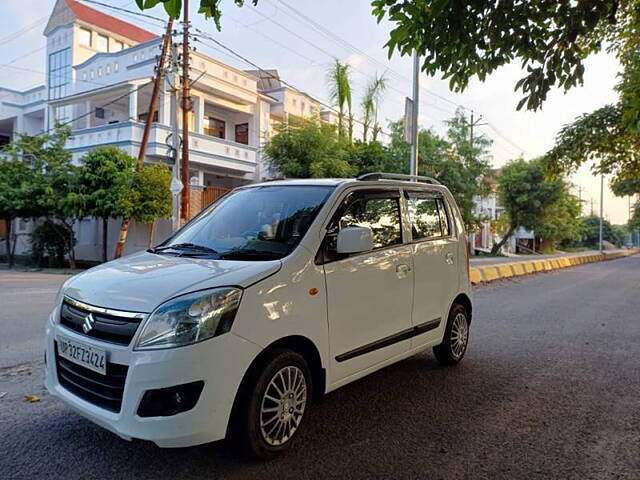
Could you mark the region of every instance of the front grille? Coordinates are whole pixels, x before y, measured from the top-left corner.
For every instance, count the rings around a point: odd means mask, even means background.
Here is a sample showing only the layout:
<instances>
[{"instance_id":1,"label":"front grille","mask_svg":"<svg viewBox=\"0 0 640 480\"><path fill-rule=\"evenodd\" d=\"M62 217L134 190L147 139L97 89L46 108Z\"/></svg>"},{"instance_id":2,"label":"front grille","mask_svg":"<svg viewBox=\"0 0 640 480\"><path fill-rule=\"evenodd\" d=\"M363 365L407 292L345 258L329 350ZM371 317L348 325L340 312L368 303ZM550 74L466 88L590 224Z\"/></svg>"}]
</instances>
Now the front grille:
<instances>
[{"instance_id":1,"label":"front grille","mask_svg":"<svg viewBox=\"0 0 640 480\"><path fill-rule=\"evenodd\" d=\"M56 368L59 384L73 394L89 402L107 410L118 413L121 407L128 366L106 362L106 376L71 362L59 356L57 342L55 346Z\"/></svg>"},{"instance_id":2,"label":"front grille","mask_svg":"<svg viewBox=\"0 0 640 480\"><path fill-rule=\"evenodd\" d=\"M142 314L135 318L97 312L84 309L65 300L62 305L60 316L60 324L79 333L87 336L105 341L122 345L128 345L133 337L142 319ZM91 330L84 332L83 325L90 312L95 320Z\"/></svg>"}]
</instances>

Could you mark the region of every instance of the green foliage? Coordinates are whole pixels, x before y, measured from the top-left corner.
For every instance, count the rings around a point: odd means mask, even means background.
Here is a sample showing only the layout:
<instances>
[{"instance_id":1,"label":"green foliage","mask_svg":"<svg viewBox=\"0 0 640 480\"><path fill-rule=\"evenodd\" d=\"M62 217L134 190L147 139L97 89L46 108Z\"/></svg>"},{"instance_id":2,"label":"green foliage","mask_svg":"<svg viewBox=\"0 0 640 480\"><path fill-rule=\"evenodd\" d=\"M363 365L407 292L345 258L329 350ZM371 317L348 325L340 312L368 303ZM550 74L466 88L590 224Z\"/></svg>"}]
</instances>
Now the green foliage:
<instances>
[{"instance_id":1,"label":"green foliage","mask_svg":"<svg viewBox=\"0 0 640 480\"><path fill-rule=\"evenodd\" d=\"M581 208L580 200L575 195L571 194L567 184L563 183L562 191L558 200L549 206L541 217L538 225L535 230L535 234L545 242L553 246L563 242L573 242L581 239L582 227L582 222L580 218Z\"/></svg>"},{"instance_id":2,"label":"green foliage","mask_svg":"<svg viewBox=\"0 0 640 480\"><path fill-rule=\"evenodd\" d=\"M586 216L582 220L582 244L594 248L599 248L599 234L600 216ZM609 221L603 218L603 240L611 243L617 246L620 246L626 243L626 229L616 225L612 225Z\"/></svg>"},{"instance_id":3,"label":"green foliage","mask_svg":"<svg viewBox=\"0 0 640 480\"><path fill-rule=\"evenodd\" d=\"M65 228L59 224L49 221L45 221L34 229L30 236L32 260L36 266L59 267L63 266L65 254L69 253L68 249L69 247L66 239L67 233ZM47 259L46 265L42 264L45 258Z\"/></svg>"},{"instance_id":4,"label":"green foliage","mask_svg":"<svg viewBox=\"0 0 640 480\"><path fill-rule=\"evenodd\" d=\"M596 1L550 0L490 2L477 0L464 1L438 0L372 0L373 13L380 23L386 16L394 26L386 45L390 57L396 51L403 55L411 55L415 50L424 59L422 69L429 75L440 73L449 80L450 88L456 91L464 90L475 76L481 81L501 66L517 61L528 73L514 86L524 94L517 107L535 110L541 107L551 88L558 87L567 90L583 82L585 57L602 50L604 42L624 38L628 31L627 25L636 5L635 0L608 0Z\"/></svg>"},{"instance_id":5,"label":"green foliage","mask_svg":"<svg viewBox=\"0 0 640 480\"><path fill-rule=\"evenodd\" d=\"M335 126L322 122L316 118L294 124L282 126L267 142L264 147L264 151L272 166L286 177L295 178L324 177L331 177L340 178L353 176L355 172L353 167L349 163L346 148L346 141L337 134Z\"/></svg>"},{"instance_id":6,"label":"green foliage","mask_svg":"<svg viewBox=\"0 0 640 480\"><path fill-rule=\"evenodd\" d=\"M640 193L640 176L633 178L616 178L610 185L611 189L616 196L632 196Z\"/></svg>"},{"instance_id":7,"label":"green foliage","mask_svg":"<svg viewBox=\"0 0 640 480\"><path fill-rule=\"evenodd\" d=\"M122 216L125 212L122 206L122 201L132 181L136 159L114 146L100 146L91 150L80 159L81 167L78 172L78 179L84 199L84 214L96 218L108 219Z\"/></svg>"},{"instance_id":8,"label":"green foliage","mask_svg":"<svg viewBox=\"0 0 640 480\"><path fill-rule=\"evenodd\" d=\"M556 235L554 227L555 222L550 218L554 207L558 210L570 208L570 204L565 205L560 208L558 204L566 194L566 185L561 178L549 179L546 175L546 166L543 159L537 159L529 161L518 159L512 161L502 168L499 177L498 193L501 204L504 208L509 222L508 230L500 242L493 247L492 252L496 253L514 232L519 227L538 232L539 229L547 229L548 234Z\"/></svg>"},{"instance_id":9,"label":"green foliage","mask_svg":"<svg viewBox=\"0 0 640 480\"><path fill-rule=\"evenodd\" d=\"M170 218L172 214L172 195L170 190L171 172L166 164L155 164L144 166L133 174L129 188L119 203L125 217L143 223L151 223L160 218Z\"/></svg>"},{"instance_id":10,"label":"green foliage","mask_svg":"<svg viewBox=\"0 0 640 480\"><path fill-rule=\"evenodd\" d=\"M340 136L345 136L345 106L348 113L348 138L352 140L353 127L352 104L352 97L350 73L350 66L336 58L327 73L327 81L329 88L330 99L338 107L338 132Z\"/></svg>"},{"instance_id":11,"label":"green foliage","mask_svg":"<svg viewBox=\"0 0 640 480\"><path fill-rule=\"evenodd\" d=\"M140 10L150 9L161 3L162 3L166 12L169 17L176 19L180 18L182 10L182 0L135 0L137 5ZM207 19L212 18L218 30L221 30L221 18L222 14L220 6L222 0L200 0L198 12L203 15ZM233 0L238 7L244 6L245 0ZM259 0L252 0L252 5L256 6Z\"/></svg>"},{"instance_id":12,"label":"green foliage","mask_svg":"<svg viewBox=\"0 0 640 480\"><path fill-rule=\"evenodd\" d=\"M614 51L623 68L619 83L616 87L620 97L616 104L604 106L591 113L580 116L571 124L564 126L557 136L554 148L546 155L552 172L571 172L587 162L594 161L593 169L596 174L613 174L617 180L640 178L640 168L637 153L640 149L640 9L635 2L621 2L620 7L622 14L621 21L614 29L611 35L612 45L609 50Z\"/></svg>"}]
</instances>

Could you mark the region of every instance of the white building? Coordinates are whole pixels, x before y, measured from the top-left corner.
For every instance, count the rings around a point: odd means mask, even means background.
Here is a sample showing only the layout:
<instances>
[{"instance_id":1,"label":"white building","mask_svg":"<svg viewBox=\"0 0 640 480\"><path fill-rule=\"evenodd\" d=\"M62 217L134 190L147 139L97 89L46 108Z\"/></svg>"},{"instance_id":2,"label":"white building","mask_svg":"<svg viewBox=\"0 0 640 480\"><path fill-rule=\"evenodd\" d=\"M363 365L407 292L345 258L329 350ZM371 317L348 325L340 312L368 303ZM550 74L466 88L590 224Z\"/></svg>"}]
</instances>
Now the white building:
<instances>
[{"instance_id":1,"label":"white building","mask_svg":"<svg viewBox=\"0 0 640 480\"><path fill-rule=\"evenodd\" d=\"M158 35L72 0L57 0L44 32L46 40L46 81L44 85L21 92L0 87L0 145L8 143L19 133L34 135L49 130L57 122L70 122L73 132L67 146L76 160L96 145L114 145L134 156L138 154L152 87L151 81L162 41ZM270 177L268 165L260 155L261 141L270 135L275 125L288 119L328 115L321 111L321 104L311 97L281 84L276 69L266 72L242 71L196 51L191 54L191 79L197 79L192 88L193 108L189 138L191 181L197 199L191 201L197 210L227 189ZM161 92L146 155L146 161L173 164L171 153L171 99L169 80ZM76 254L79 259L95 260L99 259L101 232L100 222L85 220L78 225ZM148 225L135 225L127 243L127 253L146 247ZM33 226L21 220L14 228L18 235L17 253L29 251L28 233ZM110 222L109 248L111 254L117 238L119 222ZM158 239L170 232L170 222L162 222L158 227Z\"/></svg>"}]
</instances>

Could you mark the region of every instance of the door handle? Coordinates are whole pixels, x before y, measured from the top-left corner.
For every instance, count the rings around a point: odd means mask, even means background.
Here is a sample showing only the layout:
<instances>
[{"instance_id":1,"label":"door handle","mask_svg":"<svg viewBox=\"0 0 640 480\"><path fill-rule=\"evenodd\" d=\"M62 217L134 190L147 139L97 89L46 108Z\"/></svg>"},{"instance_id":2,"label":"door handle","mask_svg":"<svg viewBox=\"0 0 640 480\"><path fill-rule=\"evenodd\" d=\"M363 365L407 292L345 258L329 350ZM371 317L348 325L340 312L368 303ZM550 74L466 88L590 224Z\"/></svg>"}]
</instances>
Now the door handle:
<instances>
[{"instance_id":1,"label":"door handle","mask_svg":"<svg viewBox=\"0 0 640 480\"><path fill-rule=\"evenodd\" d=\"M452 265L454 264L454 257L453 253L449 252L445 255L445 261L447 264Z\"/></svg>"}]
</instances>

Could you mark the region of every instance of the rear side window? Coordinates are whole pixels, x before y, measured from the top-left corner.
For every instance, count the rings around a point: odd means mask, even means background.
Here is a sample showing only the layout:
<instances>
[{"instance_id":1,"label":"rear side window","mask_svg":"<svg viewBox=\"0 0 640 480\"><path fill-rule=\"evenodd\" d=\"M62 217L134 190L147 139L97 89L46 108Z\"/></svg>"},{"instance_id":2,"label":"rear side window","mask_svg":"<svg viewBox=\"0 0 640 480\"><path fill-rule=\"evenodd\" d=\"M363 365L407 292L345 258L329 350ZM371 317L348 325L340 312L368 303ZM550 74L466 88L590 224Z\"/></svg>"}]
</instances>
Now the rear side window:
<instances>
[{"instance_id":1,"label":"rear side window","mask_svg":"<svg viewBox=\"0 0 640 480\"><path fill-rule=\"evenodd\" d=\"M373 233L373 240L374 248L382 248L397 244L402 243L402 238L400 218L399 202L399 198L379 197L365 197L356 199L353 203L351 203L339 220L339 227L340 229L350 226L362 226L370 227Z\"/></svg>"},{"instance_id":2,"label":"rear side window","mask_svg":"<svg viewBox=\"0 0 640 480\"><path fill-rule=\"evenodd\" d=\"M420 240L440 238L449 236L451 232L450 222L448 217L443 198L435 196L412 196L410 195L408 199L408 207L411 223L413 240Z\"/></svg>"}]
</instances>

